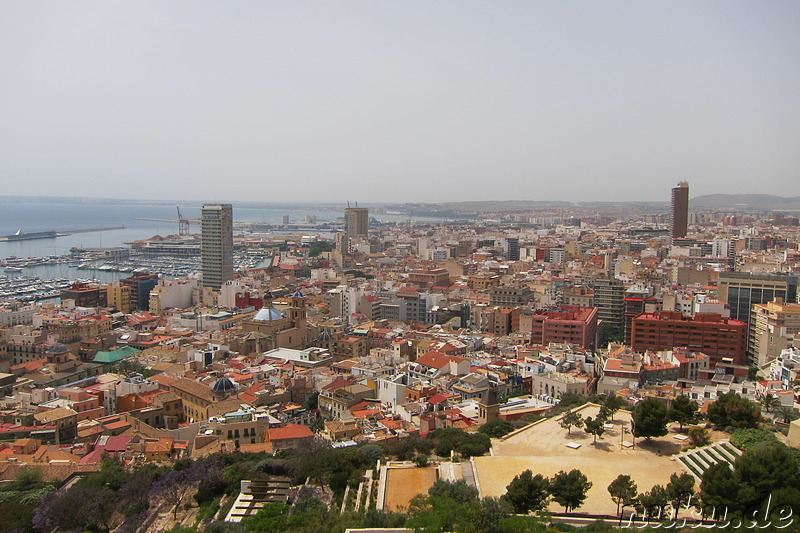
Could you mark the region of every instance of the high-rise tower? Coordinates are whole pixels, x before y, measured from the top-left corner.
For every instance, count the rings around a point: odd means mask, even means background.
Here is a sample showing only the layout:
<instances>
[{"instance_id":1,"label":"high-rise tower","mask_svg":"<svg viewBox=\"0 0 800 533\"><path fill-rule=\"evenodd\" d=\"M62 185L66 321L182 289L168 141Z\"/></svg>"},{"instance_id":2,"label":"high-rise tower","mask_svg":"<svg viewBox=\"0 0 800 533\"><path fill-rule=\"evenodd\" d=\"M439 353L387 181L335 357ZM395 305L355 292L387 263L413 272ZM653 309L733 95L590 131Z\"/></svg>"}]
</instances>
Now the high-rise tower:
<instances>
[{"instance_id":1,"label":"high-rise tower","mask_svg":"<svg viewBox=\"0 0 800 533\"><path fill-rule=\"evenodd\" d=\"M689 196L689 186L688 182L684 181L671 189L671 210L670 214L671 230L671 239L678 239L685 238L688 232Z\"/></svg>"},{"instance_id":2,"label":"high-rise tower","mask_svg":"<svg viewBox=\"0 0 800 533\"><path fill-rule=\"evenodd\" d=\"M202 238L201 251L201 261L202 285L219 291L222 285L233 278L233 239L232 235L233 221L231 204L204 204L201 210L201 234Z\"/></svg>"},{"instance_id":3,"label":"high-rise tower","mask_svg":"<svg viewBox=\"0 0 800 533\"><path fill-rule=\"evenodd\" d=\"M345 222L345 229L348 239L353 239L360 236L368 240L369 224L369 216L367 208L351 207L347 207L344 214Z\"/></svg>"}]
</instances>

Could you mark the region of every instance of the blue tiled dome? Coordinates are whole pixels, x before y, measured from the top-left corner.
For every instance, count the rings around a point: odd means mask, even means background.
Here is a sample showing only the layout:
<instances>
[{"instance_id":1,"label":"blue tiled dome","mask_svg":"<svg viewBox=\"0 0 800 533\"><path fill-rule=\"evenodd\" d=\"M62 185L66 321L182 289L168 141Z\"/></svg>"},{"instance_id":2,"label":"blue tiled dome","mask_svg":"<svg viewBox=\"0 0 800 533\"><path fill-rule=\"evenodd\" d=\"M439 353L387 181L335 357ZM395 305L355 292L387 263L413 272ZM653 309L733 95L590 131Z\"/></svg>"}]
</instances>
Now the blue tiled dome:
<instances>
[{"instance_id":1,"label":"blue tiled dome","mask_svg":"<svg viewBox=\"0 0 800 533\"><path fill-rule=\"evenodd\" d=\"M261 321L268 321L279 320L284 318L283 314L277 310L273 308L269 307L265 307L260 309L254 318L254 320Z\"/></svg>"}]
</instances>

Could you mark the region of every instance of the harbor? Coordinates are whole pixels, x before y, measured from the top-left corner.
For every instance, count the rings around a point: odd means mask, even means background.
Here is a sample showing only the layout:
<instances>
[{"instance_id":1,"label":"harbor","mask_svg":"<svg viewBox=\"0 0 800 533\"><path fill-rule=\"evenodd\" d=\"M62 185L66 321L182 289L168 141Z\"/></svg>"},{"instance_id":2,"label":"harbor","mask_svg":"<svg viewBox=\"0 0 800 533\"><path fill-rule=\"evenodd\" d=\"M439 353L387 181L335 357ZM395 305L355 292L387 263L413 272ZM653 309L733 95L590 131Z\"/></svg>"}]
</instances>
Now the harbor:
<instances>
[{"instance_id":1,"label":"harbor","mask_svg":"<svg viewBox=\"0 0 800 533\"><path fill-rule=\"evenodd\" d=\"M186 276L197 277L200 269L200 257L154 256L132 252L123 258L115 259L106 257L101 249L61 256L33 257L20 258L12 257L0 261L0 302L14 301L27 302L55 299L59 298L61 290L69 287L74 283L89 283L108 284L136 274L153 272L170 279ZM254 254L243 250L235 252L234 267L238 270L266 268L272 265L273 257L266 250L262 253Z\"/></svg>"},{"instance_id":2,"label":"harbor","mask_svg":"<svg viewBox=\"0 0 800 533\"><path fill-rule=\"evenodd\" d=\"M59 298L61 290L69 288L74 282L78 282L79 280L70 280L66 278L50 278L42 279L38 277L21 276L13 277L6 275L0 275L0 302L7 301L15 301L23 303ZM86 282L92 281L90 280L80 280Z\"/></svg>"},{"instance_id":3,"label":"harbor","mask_svg":"<svg viewBox=\"0 0 800 533\"><path fill-rule=\"evenodd\" d=\"M116 227L111 227L80 229L61 231L40 231L27 233L20 231L10 235L0 236L0 242L17 241L47 239L68 236L83 233L90 233L107 231L124 230L126 226L120 226Z\"/></svg>"}]
</instances>

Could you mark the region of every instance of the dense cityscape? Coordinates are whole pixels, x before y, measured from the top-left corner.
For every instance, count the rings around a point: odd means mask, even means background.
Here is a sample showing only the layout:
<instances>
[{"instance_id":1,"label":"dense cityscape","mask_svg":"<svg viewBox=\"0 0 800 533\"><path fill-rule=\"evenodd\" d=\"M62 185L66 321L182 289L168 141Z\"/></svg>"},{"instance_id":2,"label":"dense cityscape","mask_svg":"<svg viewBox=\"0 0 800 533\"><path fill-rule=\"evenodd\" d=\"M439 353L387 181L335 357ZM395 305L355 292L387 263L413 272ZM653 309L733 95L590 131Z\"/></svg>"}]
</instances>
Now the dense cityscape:
<instances>
[{"instance_id":1,"label":"dense cityscape","mask_svg":"<svg viewBox=\"0 0 800 533\"><path fill-rule=\"evenodd\" d=\"M795 211L693 207L686 181L664 193L668 208L643 210L578 206L500 207L464 219L380 222L369 206L343 205L338 220L319 221L313 216L277 224L238 221L231 203L203 203L199 221L176 214L177 234L136 240L123 246L72 249L68 255L3 258L0 280L0 513L1 531L72 531L253 533L287 531L611 531L617 528L757 527L794 532L800 504L800 300L800 226ZM67 265L81 276L42 279L30 274L35 267ZM19 232L8 240L58 239L58 235ZM114 281L94 280L92 273L111 271Z\"/></svg>"}]
</instances>

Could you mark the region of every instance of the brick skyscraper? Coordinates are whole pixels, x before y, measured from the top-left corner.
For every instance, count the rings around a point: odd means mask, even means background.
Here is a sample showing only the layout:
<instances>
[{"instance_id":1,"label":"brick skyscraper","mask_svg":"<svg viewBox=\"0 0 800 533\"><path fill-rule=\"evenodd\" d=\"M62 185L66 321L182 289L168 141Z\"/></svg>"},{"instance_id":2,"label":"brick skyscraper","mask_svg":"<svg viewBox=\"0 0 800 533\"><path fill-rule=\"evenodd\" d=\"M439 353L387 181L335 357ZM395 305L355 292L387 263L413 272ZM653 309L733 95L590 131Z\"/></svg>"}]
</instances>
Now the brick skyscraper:
<instances>
[{"instance_id":1,"label":"brick skyscraper","mask_svg":"<svg viewBox=\"0 0 800 533\"><path fill-rule=\"evenodd\" d=\"M671 239L677 239L686 238L688 229L689 186L687 182L683 181L671 189L671 211L670 215L671 229Z\"/></svg>"}]
</instances>

